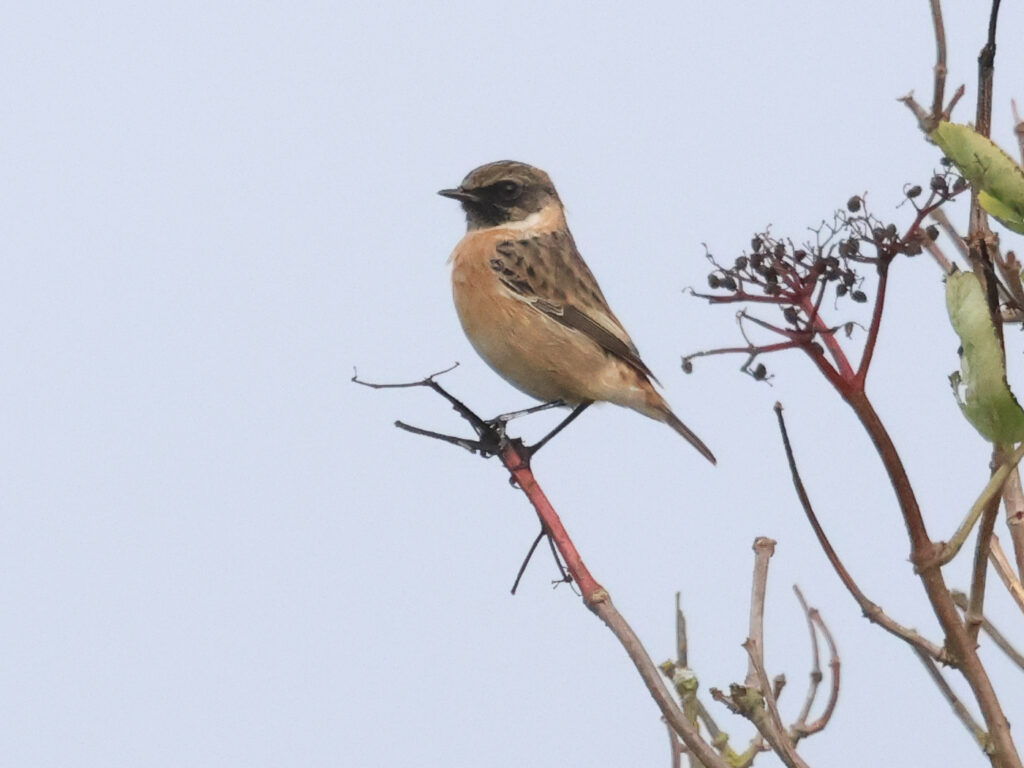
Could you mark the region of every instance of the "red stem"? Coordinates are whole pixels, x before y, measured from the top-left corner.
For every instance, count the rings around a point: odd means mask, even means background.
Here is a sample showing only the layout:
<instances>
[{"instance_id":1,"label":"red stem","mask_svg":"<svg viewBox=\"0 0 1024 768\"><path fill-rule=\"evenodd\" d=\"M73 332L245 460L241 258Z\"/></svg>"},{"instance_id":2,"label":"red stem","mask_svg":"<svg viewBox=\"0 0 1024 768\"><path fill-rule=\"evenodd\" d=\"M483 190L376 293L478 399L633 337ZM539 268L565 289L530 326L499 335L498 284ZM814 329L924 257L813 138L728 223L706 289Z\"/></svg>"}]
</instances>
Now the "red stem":
<instances>
[{"instance_id":1,"label":"red stem","mask_svg":"<svg viewBox=\"0 0 1024 768\"><path fill-rule=\"evenodd\" d=\"M831 330L822 319L808 297L804 297L801 302L802 308L810 320L814 329L822 341L823 345L827 348L835 362L839 377L847 382L854 381L855 373L845 353L835 338ZM820 362L818 368L822 368Z\"/></svg>"},{"instance_id":2,"label":"red stem","mask_svg":"<svg viewBox=\"0 0 1024 768\"><path fill-rule=\"evenodd\" d=\"M858 390L864 391L867 375L873 355L881 323L885 300L889 265L889 261L883 259L878 262L879 279L877 289L877 295L861 361L855 379L855 385Z\"/></svg>"},{"instance_id":3,"label":"red stem","mask_svg":"<svg viewBox=\"0 0 1024 768\"><path fill-rule=\"evenodd\" d=\"M608 599L608 594L589 572L563 525L558 515L537 483L529 466L525 465L514 444L508 442L499 456L503 463L533 506L546 532L550 537L564 561L567 569L580 590L584 602L589 609L596 612L597 606Z\"/></svg>"}]
</instances>

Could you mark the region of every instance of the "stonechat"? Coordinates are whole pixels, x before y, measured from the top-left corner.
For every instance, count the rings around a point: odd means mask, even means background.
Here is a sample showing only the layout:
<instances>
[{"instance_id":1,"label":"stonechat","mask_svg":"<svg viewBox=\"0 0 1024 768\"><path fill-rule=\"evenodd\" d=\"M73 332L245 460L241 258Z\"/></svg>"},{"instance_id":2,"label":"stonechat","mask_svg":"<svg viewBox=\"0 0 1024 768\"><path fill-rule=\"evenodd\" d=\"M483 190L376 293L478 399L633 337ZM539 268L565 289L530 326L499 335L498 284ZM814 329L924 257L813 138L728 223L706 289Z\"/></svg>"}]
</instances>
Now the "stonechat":
<instances>
[{"instance_id":1,"label":"stonechat","mask_svg":"<svg viewBox=\"0 0 1024 768\"><path fill-rule=\"evenodd\" d=\"M521 162L501 161L479 167L468 174L459 187L438 192L461 203L467 218L467 232L450 256L454 302L465 333L478 354L508 382L530 396L546 402L558 402L581 409L598 400L623 406L671 426L713 464L717 460L703 442L677 418L651 381L657 379L639 356L638 350L610 308L596 280L580 255L566 221L563 205L547 173Z\"/></svg>"}]
</instances>

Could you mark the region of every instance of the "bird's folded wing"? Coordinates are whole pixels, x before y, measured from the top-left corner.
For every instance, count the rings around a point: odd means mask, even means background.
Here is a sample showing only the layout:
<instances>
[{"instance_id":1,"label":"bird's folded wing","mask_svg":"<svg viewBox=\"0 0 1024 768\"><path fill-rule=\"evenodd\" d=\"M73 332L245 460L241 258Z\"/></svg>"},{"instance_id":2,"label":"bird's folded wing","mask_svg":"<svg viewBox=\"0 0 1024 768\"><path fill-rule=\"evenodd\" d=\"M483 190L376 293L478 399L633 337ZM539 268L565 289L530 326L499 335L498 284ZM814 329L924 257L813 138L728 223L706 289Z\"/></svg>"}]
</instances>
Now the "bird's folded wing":
<instances>
[{"instance_id":1,"label":"bird's folded wing","mask_svg":"<svg viewBox=\"0 0 1024 768\"><path fill-rule=\"evenodd\" d=\"M634 344L609 307L594 277L578 252L570 234L563 230L518 240L499 241L489 263L501 282L517 298L565 326L580 332L607 351L656 381L655 377L641 359Z\"/></svg>"}]
</instances>

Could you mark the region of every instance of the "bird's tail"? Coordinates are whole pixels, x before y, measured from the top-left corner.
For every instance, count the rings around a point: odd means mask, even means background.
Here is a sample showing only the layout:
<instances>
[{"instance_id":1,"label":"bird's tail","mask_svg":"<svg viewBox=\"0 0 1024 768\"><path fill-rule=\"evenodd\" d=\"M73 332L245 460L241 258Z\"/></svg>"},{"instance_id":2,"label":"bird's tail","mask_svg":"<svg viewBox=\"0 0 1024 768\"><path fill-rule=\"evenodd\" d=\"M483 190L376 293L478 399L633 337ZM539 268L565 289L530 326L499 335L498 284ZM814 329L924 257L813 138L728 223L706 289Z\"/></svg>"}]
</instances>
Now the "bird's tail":
<instances>
[{"instance_id":1,"label":"bird's tail","mask_svg":"<svg viewBox=\"0 0 1024 768\"><path fill-rule=\"evenodd\" d=\"M672 412L671 408L665 400L645 378L642 383L647 386L633 388L630 392L633 396L628 400L617 400L619 404L637 411L655 420L663 422L670 426L693 446L709 461L713 464L718 464L715 456L700 438L692 431Z\"/></svg>"},{"instance_id":2,"label":"bird's tail","mask_svg":"<svg viewBox=\"0 0 1024 768\"><path fill-rule=\"evenodd\" d=\"M699 437L692 431L670 410L667 409L662 413L664 422L671 427L692 445L707 459L713 464L718 464L715 456Z\"/></svg>"}]
</instances>

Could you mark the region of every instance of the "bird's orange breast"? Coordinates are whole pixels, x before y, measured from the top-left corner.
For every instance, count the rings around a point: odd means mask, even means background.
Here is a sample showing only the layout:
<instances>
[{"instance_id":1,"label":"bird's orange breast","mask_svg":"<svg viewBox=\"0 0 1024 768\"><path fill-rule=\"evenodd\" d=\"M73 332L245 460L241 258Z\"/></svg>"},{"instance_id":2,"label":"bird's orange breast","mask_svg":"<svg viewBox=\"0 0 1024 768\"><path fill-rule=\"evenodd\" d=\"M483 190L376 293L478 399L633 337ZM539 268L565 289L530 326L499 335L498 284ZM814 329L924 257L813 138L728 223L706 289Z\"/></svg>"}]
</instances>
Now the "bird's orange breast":
<instances>
[{"instance_id":1,"label":"bird's orange breast","mask_svg":"<svg viewBox=\"0 0 1024 768\"><path fill-rule=\"evenodd\" d=\"M523 233L504 229L469 231L451 256L453 297L457 312L466 335L477 352L496 372L520 390L542 401L562 400L569 404L592 400L607 400L631 405L633 400L644 397L650 385L629 366L609 355L586 335L559 323L514 294L502 284L490 263L497 245L504 241L523 237Z\"/></svg>"}]
</instances>

